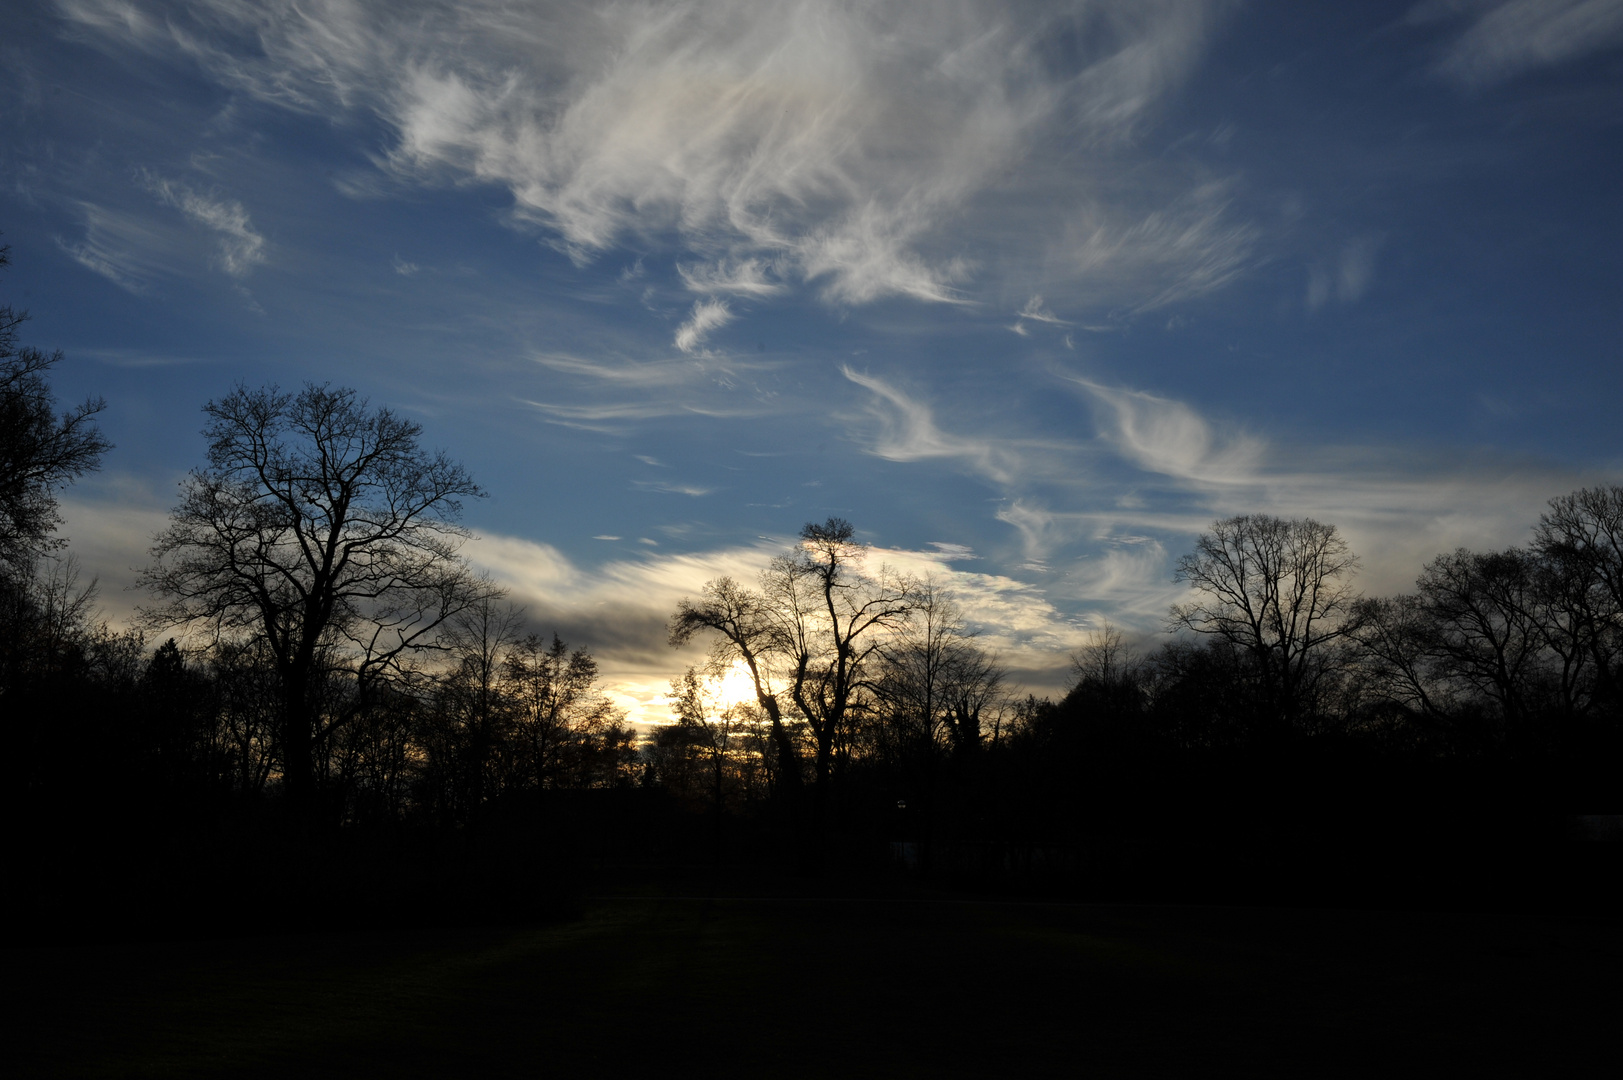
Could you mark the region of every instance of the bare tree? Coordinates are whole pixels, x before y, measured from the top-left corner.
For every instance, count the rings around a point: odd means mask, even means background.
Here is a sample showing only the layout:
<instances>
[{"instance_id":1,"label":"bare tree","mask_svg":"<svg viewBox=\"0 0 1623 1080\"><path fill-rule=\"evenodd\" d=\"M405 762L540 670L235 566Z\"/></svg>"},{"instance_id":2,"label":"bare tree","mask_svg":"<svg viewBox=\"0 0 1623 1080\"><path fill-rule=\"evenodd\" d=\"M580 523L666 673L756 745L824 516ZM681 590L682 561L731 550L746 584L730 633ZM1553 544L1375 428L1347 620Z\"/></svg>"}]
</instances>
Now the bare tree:
<instances>
[{"instance_id":1,"label":"bare tree","mask_svg":"<svg viewBox=\"0 0 1623 1080\"><path fill-rule=\"evenodd\" d=\"M1534 548L1562 579L1569 617L1590 651L1595 671L1595 697L1614 709L1623 697L1616 668L1618 657L1623 654L1623 485L1584 489L1553 499L1535 529Z\"/></svg>"},{"instance_id":2,"label":"bare tree","mask_svg":"<svg viewBox=\"0 0 1623 1080\"><path fill-rule=\"evenodd\" d=\"M904 728L904 737L930 748L944 742L958 754L970 754L981 748L984 713L1000 699L1004 675L995 658L978 645L951 593L930 577L916 583L908 617L898 623L882 650L886 666L875 687L893 724Z\"/></svg>"},{"instance_id":3,"label":"bare tree","mask_svg":"<svg viewBox=\"0 0 1623 1080\"><path fill-rule=\"evenodd\" d=\"M585 647L572 650L555 634L549 644L532 633L512 646L505 655L502 686L514 719L513 747L519 763L513 783L538 789L589 781L587 762L593 742L618 737L623 714L597 687L598 670L596 661Z\"/></svg>"},{"instance_id":4,"label":"bare tree","mask_svg":"<svg viewBox=\"0 0 1623 1080\"><path fill-rule=\"evenodd\" d=\"M780 673L792 677L793 671L782 673L778 670L787 654L782 623L764 595L741 588L730 578L725 577L707 582L697 603L684 597L669 625L670 644L675 648L685 644L703 630L714 634L711 667L724 671L736 660L743 663L750 676L757 703L768 720L771 740L778 760L776 775L781 783L794 787L800 782L801 760L795 741L785 722L782 704L773 688Z\"/></svg>"},{"instance_id":5,"label":"bare tree","mask_svg":"<svg viewBox=\"0 0 1623 1080\"><path fill-rule=\"evenodd\" d=\"M865 572L866 547L854 541L854 528L844 519L830 518L823 524L809 523L800 531L801 543L793 552L777 557L763 576L763 588L778 628L778 639L792 674L787 690L814 739L816 791L819 807L825 804L836 755L851 736L856 713L863 705L862 696L872 689L872 664L888 633L905 623L915 600L914 582L881 566L876 574Z\"/></svg>"},{"instance_id":6,"label":"bare tree","mask_svg":"<svg viewBox=\"0 0 1623 1080\"><path fill-rule=\"evenodd\" d=\"M246 631L264 635L275 665L281 694L280 741L285 792L297 815L311 809L318 779L315 752L325 739L365 707L378 685L399 673L416 652L433 644L435 632L450 618L489 593L457 553L468 533L455 523L465 498L483 494L460 464L420 446L421 427L384 408L372 409L352 390L309 385L299 394L241 387L207 406L208 465L189 474L168 528L155 538L152 562L139 581L163 601L144 613L153 625L193 625L218 639ZM322 710L322 685L336 670L345 673L352 691L335 710Z\"/></svg>"},{"instance_id":7,"label":"bare tree","mask_svg":"<svg viewBox=\"0 0 1623 1080\"><path fill-rule=\"evenodd\" d=\"M17 329L29 316L8 305L0 306L0 572L10 576L26 575L34 558L60 547L66 542L51 535L61 522L56 494L71 481L99 467L101 458L112 446L95 426L95 417L106 408L103 399L92 398L59 414L45 375L63 358L60 351L47 354L35 348L17 345ZM9 264L8 247L0 247L0 268Z\"/></svg>"},{"instance_id":8,"label":"bare tree","mask_svg":"<svg viewBox=\"0 0 1623 1080\"><path fill-rule=\"evenodd\" d=\"M1356 596L1349 581L1358 561L1334 526L1307 519L1282 519L1264 515L1244 515L1214 522L1212 529L1198 538L1195 551L1180 558L1175 577L1200 593L1198 599L1172 607L1168 627L1217 636L1244 650L1254 663L1264 696L1287 726L1295 723L1326 671L1331 648L1353 630Z\"/></svg>"},{"instance_id":9,"label":"bare tree","mask_svg":"<svg viewBox=\"0 0 1623 1080\"><path fill-rule=\"evenodd\" d=\"M464 777L462 786L470 806L475 808L498 793L513 770L499 760L508 741L505 737L510 711L503 685L504 666L521 626L521 612L500 602L500 591L486 584L483 595L448 619L444 636L452 667L442 674L440 697L442 709L457 727L462 738Z\"/></svg>"},{"instance_id":10,"label":"bare tree","mask_svg":"<svg viewBox=\"0 0 1623 1080\"><path fill-rule=\"evenodd\" d=\"M254 635L218 642L209 654L210 673L220 695L220 723L229 754L232 789L246 796L256 796L262 791L279 757L279 691L274 663L262 636Z\"/></svg>"},{"instance_id":11,"label":"bare tree","mask_svg":"<svg viewBox=\"0 0 1623 1080\"><path fill-rule=\"evenodd\" d=\"M1455 709L1454 695L1439 665L1438 628L1431 609L1419 595L1403 595L1387 598L1369 598L1358 601L1357 627L1353 636L1361 653L1362 676L1379 699L1394 702L1411 714L1438 725L1452 726Z\"/></svg>"},{"instance_id":12,"label":"bare tree","mask_svg":"<svg viewBox=\"0 0 1623 1080\"><path fill-rule=\"evenodd\" d=\"M1538 699L1547 675L1547 638L1539 610L1539 585L1534 557L1523 549L1512 548L1501 552L1479 553L1461 549L1428 562L1417 582L1418 594L1432 623L1431 647L1442 677L1494 702L1511 737L1524 737L1529 720L1540 711Z\"/></svg>"},{"instance_id":13,"label":"bare tree","mask_svg":"<svg viewBox=\"0 0 1623 1080\"><path fill-rule=\"evenodd\" d=\"M864 567L865 548L854 540L854 527L840 518L806 524L795 549L776 558L762 576L758 593L741 589L728 578L709 583L699 604L683 600L671 624L671 643L679 645L703 629L716 633L716 656L727 664L740 659L750 671L758 702L770 721L780 758L780 774L787 780L800 757L785 723L785 700L806 725L812 739L813 771L819 808L826 802L828 784L836 759L852 733L853 722L873 681L872 661L887 634L905 621L914 601L914 582L883 567L871 574Z\"/></svg>"},{"instance_id":14,"label":"bare tree","mask_svg":"<svg viewBox=\"0 0 1623 1080\"><path fill-rule=\"evenodd\" d=\"M707 678L691 665L680 678L672 679L667 697L677 718L678 723L659 731L658 744L665 749L703 757L708 768L714 832L714 856L718 868L722 860L724 814L728 781L739 779L738 759L748 755L748 737L761 715L759 708L748 703L724 704L714 691L720 672L711 669Z\"/></svg>"},{"instance_id":15,"label":"bare tree","mask_svg":"<svg viewBox=\"0 0 1623 1080\"><path fill-rule=\"evenodd\" d=\"M1071 656L1072 670L1076 680L1064 700L1066 704L1080 707L1094 724L1104 723L1127 735L1124 726L1140 720L1148 699L1154 665L1127 647L1120 630L1107 622L1090 634L1088 642Z\"/></svg>"}]
</instances>

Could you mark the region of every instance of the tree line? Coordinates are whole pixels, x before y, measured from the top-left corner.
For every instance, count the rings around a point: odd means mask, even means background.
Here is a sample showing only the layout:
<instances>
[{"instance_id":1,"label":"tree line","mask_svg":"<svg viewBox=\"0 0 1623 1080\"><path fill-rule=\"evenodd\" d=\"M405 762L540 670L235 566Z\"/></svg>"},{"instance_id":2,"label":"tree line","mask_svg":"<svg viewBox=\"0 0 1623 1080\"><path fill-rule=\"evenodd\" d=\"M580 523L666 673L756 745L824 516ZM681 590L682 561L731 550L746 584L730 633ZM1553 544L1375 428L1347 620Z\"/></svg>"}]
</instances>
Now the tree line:
<instances>
[{"instance_id":1,"label":"tree line","mask_svg":"<svg viewBox=\"0 0 1623 1080\"><path fill-rule=\"evenodd\" d=\"M46 376L61 357L17 344L25 313L0 308L0 701L10 729L7 790L41 911L115 877L181 906L187 897L259 894L258 917L288 922L295 911L358 910L414 889L432 903L510 909L609 850L810 872L889 864L968 879L1176 889L1193 874L1275 887L1292 874L1321 881L1327 865L1418 866L1431 845L1543 844L1573 815L1615 809L1623 734L1623 486L1591 487L1553 500L1523 547L1442 554L1422 568L1413 593L1376 599L1356 593L1357 558L1333 524L1252 514L1215 521L1175 567L1189 598L1169 611L1160 647L1136 652L1109 626L1073 656L1073 686L1057 702L1020 694L944 583L875 565L848 521L814 522L751 583L717 578L671 613L670 644L707 643L708 659L671 682L672 723L642 741L601 689L591 654L540 634L461 556L463 504L484 494L460 463L421 444L422 427L341 387L237 388L204 406L207 461L192 471L138 581L151 598L134 628L106 626L57 531L57 494L112 449L95 425L100 399L58 412Z\"/></svg>"}]
</instances>

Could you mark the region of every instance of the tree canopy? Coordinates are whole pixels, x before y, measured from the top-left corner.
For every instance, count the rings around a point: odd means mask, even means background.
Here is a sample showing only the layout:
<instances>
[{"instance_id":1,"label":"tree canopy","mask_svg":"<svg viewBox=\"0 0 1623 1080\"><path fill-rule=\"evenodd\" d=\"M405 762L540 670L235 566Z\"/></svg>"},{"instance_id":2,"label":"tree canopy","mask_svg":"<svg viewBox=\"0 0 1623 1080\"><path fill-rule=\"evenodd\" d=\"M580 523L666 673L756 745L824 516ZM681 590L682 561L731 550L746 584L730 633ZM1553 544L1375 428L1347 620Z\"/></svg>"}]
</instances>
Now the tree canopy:
<instances>
[{"instance_id":1,"label":"tree canopy","mask_svg":"<svg viewBox=\"0 0 1623 1080\"><path fill-rule=\"evenodd\" d=\"M316 741L358 712L379 682L396 673L413 653L431 644L433 632L488 591L457 553L467 533L457 522L463 499L483 494L462 465L420 446L421 426L384 408L372 409L353 389L308 385L297 394L241 386L207 406L208 465L189 474L168 528L157 537L140 582L164 601L146 612L152 624L194 626L217 638L247 631L263 635L280 675L286 780L290 793L302 798L315 784L312 749ZM323 710L317 700L318 687L329 673L350 672L352 695L346 706Z\"/></svg>"},{"instance_id":2,"label":"tree canopy","mask_svg":"<svg viewBox=\"0 0 1623 1080\"><path fill-rule=\"evenodd\" d=\"M112 445L96 426L95 417L106 408L103 398L89 398L78 406L58 413L46 375L64 357L59 350L50 353L18 344L18 328L29 316L7 304L0 307L0 569L12 576L33 559L66 543L53 535L61 520L56 498L62 487L95 468ZM9 247L0 247L0 268L9 265Z\"/></svg>"}]
</instances>

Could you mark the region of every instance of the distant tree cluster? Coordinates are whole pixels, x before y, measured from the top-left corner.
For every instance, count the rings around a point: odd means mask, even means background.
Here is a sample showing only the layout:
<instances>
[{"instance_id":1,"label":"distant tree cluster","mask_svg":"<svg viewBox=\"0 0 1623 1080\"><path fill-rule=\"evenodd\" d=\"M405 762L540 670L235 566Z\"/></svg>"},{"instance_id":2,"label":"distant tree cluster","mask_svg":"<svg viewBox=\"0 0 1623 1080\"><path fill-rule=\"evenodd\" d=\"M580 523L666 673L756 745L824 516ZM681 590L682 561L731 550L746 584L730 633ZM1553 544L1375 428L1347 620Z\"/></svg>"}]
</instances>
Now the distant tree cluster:
<instances>
[{"instance_id":1,"label":"distant tree cluster","mask_svg":"<svg viewBox=\"0 0 1623 1080\"><path fill-rule=\"evenodd\" d=\"M443 823L467 823L486 804L518 790L612 786L635 778L633 733L596 686L597 667L587 652L521 632L521 617L458 556L457 497L479 493L460 466L418 447L419 426L368 406L351 391L312 386L297 395L240 388L208 407L209 466L193 473L140 581L161 601L144 612L144 627L118 634L90 624L91 590L76 591L69 564L19 589L9 627L41 657L28 666L12 665L21 692L36 674L70 670L114 695L155 692L157 729L145 735L166 765L221 800L257 800L273 793L282 813L316 826L424 815ZM145 633L171 627L193 630L185 651L171 637L140 665ZM85 666L104 652L123 666L98 676Z\"/></svg>"},{"instance_id":2,"label":"distant tree cluster","mask_svg":"<svg viewBox=\"0 0 1623 1080\"><path fill-rule=\"evenodd\" d=\"M364 402L351 390L310 385L298 394L242 387L207 405L208 464L193 471L139 581L156 599L135 628L116 631L95 619L96 583L82 581L56 530L56 495L66 483L96 467L109 445L93 425L100 400L56 416L45 373L61 358L17 345L15 332L25 315L0 308L0 654L0 708L9 732L6 797L39 910L89 903L103 877L170 900L217 895L224 881L262 897L244 908L279 918L345 918L355 901L315 901L311 888L333 889L363 866L332 839L357 829L430 837L475 833L504 806L556 792L625 788L636 781L640 764L635 735L597 685L597 666L588 653L522 630L522 619L459 555L461 500L482 494L460 465L419 445L420 426ZM373 850L362 893L376 893L398 874L399 841ZM423 865L451 866L438 854Z\"/></svg>"},{"instance_id":3,"label":"distant tree cluster","mask_svg":"<svg viewBox=\"0 0 1623 1080\"><path fill-rule=\"evenodd\" d=\"M696 805L794 808L802 829L823 838L856 828L879 829L961 860L966 846L1080 842L1084 837L1181 836L1219 828L1250 836L1263 827L1385 837L1400 849L1451 800L1478 801L1483 820L1502 814L1545 821L1616 802L1615 767L1623 742L1623 594L1623 487L1590 488L1553 500L1525 549L1443 554L1423 568L1413 595L1366 599L1353 588L1358 561L1334 525L1248 514L1215 522L1176 567L1191 596L1169 611L1166 644L1144 655L1126 650L1120 632L1108 627L1073 658L1074 686L1060 701L1011 698L996 659L977 646L949 594L938 585L867 568L848 524L807 525L799 546L773 563L753 591L721 578L681 605L671 623L674 644L705 633L714 647L706 671L691 671L672 688L680 724L661 733L652 757L661 780ZM738 664L748 671L755 701L729 705L705 693ZM1385 788L1384 802L1369 805L1367 787Z\"/></svg>"},{"instance_id":4,"label":"distant tree cluster","mask_svg":"<svg viewBox=\"0 0 1623 1080\"><path fill-rule=\"evenodd\" d=\"M1167 629L1193 631L1207 639L1176 639L1148 657L1099 660L1098 653L1120 650L1115 637L1086 649L1070 702L1104 693L1133 702L1146 716L1165 710L1177 721L1162 734L1189 745L1285 741L1312 736L1368 738L1432 755L1554 760L1580 756L1616 737L1623 715L1619 678L1623 647L1623 486L1586 489L1552 500L1529 545L1485 554L1462 549L1436 557L1421 570L1414 593L1384 598L1361 597L1352 590L1356 559L1333 525L1252 515L1218 521L1178 563L1177 577L1192 585L1193 599L1172 608Z\"/></svg>"}]
</instances>

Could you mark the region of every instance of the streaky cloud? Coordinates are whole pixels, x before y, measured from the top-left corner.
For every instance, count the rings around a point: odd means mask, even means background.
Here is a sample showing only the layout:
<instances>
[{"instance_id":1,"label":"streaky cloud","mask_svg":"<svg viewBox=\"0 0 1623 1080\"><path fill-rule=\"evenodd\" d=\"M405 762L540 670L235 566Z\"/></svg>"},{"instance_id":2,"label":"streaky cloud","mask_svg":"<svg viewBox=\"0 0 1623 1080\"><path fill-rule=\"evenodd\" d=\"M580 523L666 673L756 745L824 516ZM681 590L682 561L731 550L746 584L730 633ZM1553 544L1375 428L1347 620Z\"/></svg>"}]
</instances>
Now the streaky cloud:
<instances>
[{"instance_id":1,"label":"streaky cloud","mask_svg":"<svg viewBox=\"0 0 1623 1080\"><path fill-rule=\"evenodd\" d=\"M148 170L142 170L138 175L141 185L164 204L179 210L189 218L218 234L219 264L228 275L237 278L245 277L255 266L265 261L265 239L253 228L248 214L240 202L196 191L184 183L162 177Z\"/></svg>"},{"instance_id":2,"label":"streaky cloud","mask_svg":"<svg viewBox=\"0 0 1623 1080\"><path fill-rule=\"evenodd\" d=\"M783 282L770 279L776 273L768 262L758 259L746 259L740 261L720 260L710 263L678 264L678 273L686 288L693 292L709 294L727 294L757 297L777 296L787 290Z\"/></svg>"},{"instance_id":3,"label":"streaky cloud","mask_svg":"<svg viewBox=\"0 0 1623 1080\"><path fill-rule=\"evenodd\" d=\"M637 480L632 482L632 486L639 490L672 494L679 494L694 497L700 497L710 494L717 489L697 485L663 481L647 481Z\"/></svg>"},{"instance_id":4,"label":"streaky cloud","mask_svg":"<svg viewBox=\"0 0 1623 1080\"><path fill-rule=\"evenodd\" d=\"M735 317L726 301L718 299L696 301L689 316L681 325L675 334L674 343L679 350L690 355L696 353L711 333L733 321Z\"/></svg>"},{"instance_id":5,"label":"streaky cloud","mask_svg":"<svg viewBox=\"0 0 1623 1080\"><path fill-rule=\"evenodd\" d=\"M990 439L950 435L936 425L931 409L878 377L842 364L840 369L845 378L870 391L878 400L870 409L870 413L879 423L880 433L867 452L892 461L917 461L932 458L955 458L967 461L978 471L1001 483L1009 483L1015 475L1010 453Z\"/></svg>"},{"instance_id":6,"label":"streaky cloud","mask_svg":"<svg viewBox=\"0 0 1623 1080\"><path fill-rule=\"evenodd\" d=\"M675 244L688 287L707 295L768 296L799 280L834 305L861 305L891 296L952 304L976 302L976 276L995 272L961 223L979 220L982 235L1010 235L1000 211L1024 162L1053 159L1056 148L1121 151L1199 63L1214 27L1230 5L1218 0L1090 0L1011 4L980 0L883 0L855 6L831 0L679 0L663 4L508 3L503 0L272 0L250 5L231 0L58 0L71 33L108 51L181 57L235 93L316 116L378 116L393 135L378 164L408 183L493 183L511 192L511 221L540 227L554 245L583 263L632 240L645 251ZM1158 267L1175 282L1149 282L1149 306L1223 283L1238 267L1214 257L1215 243L1178 245L1191 227L1179 212L1173 232L1094 236L1078 257L1105 277L1140 240L1160 250ZM1061 200L1094 204L1114 196L1077 175ZM1023 224L1018 243L1039 250L1055 232L1053 219ZM1167 270L1174 255L1192 264Z\"/></svg>"},{"instance_id":7,"label":"streaky cloud","mask_svg":"<svg viewBox=\"0 0 1623 1080\"><path fill-rule=\"evenodd\" d=\"M1164 205L1138 215L1121 206L1095 201L1072 213L1064 227L1056 256L1069 266L1080 298L1096 303L1124 303L1136 312L1147 312L1217 290L1241 274L1249 264L1262 232L1255 224L1231 217L1228 182L1206 182Z\"/></svg>"},{"instance_id":8,"label":"streaky cloud","mask_svg":"<svg viewBox=\"0 0 1623 1080\"><path fill-rule=\"evenodd\" d=\"M56 245L79 264L134 295L147 294L156 278L170 271L179 254L178 245L168 231L143 216L82 200L77 207L84 221L83 240L70 241L57 236Z\"/></svg>"},{"instance_id":9,"label":"streaky cloud","mask_svg":"<svg viewBox=\"0 0 1623 1080\"><path fill-rule=\"evenodd\" d=\"M1207 420L1185 403L1140 391L1107 387L1077 376L1062 376L1079 386L1107 408L1110 437L1121 453L1150 471L1205 485L1256 484L1263 446L1260 440L1241 434L1221 437Z\"/></svg>"},{"instance_id":10,"label":"streaky cloud","mask_svg":"<svg viewBox=\"0 0 1623 1080\"><path fill-rule=\"evenodd\" d=\"M1623 0L1429 0L1412 8L1406 18L1413 25L1465 18L1471 23L1448 47L1434 68L1438 74L1468 88L1481 88L1535 69L1553 67L1623 45Z\"/></svg>"}]
</instances>

